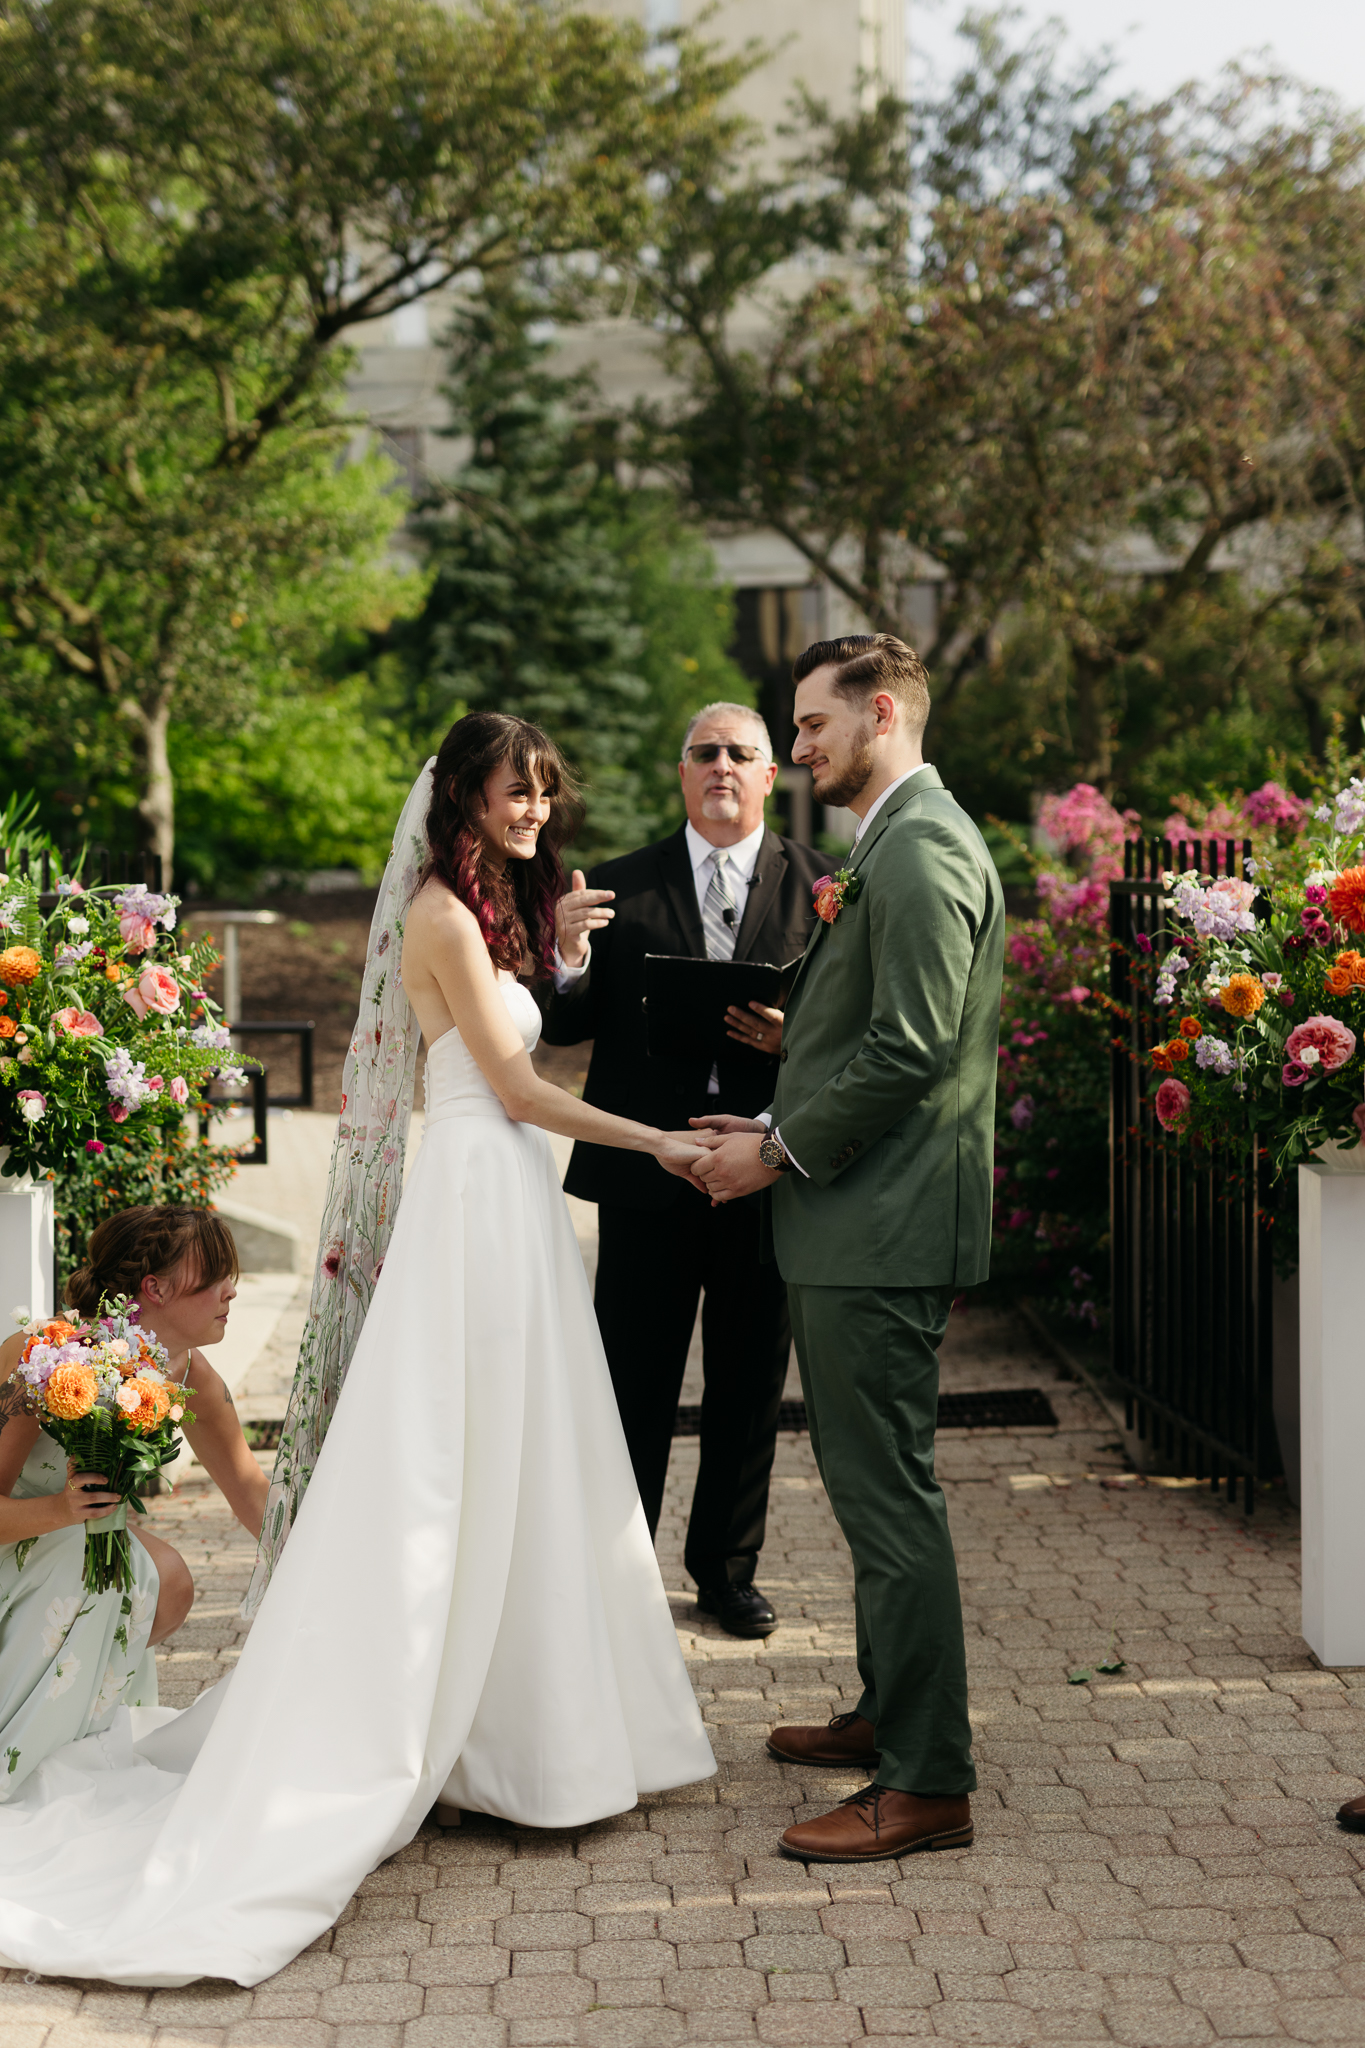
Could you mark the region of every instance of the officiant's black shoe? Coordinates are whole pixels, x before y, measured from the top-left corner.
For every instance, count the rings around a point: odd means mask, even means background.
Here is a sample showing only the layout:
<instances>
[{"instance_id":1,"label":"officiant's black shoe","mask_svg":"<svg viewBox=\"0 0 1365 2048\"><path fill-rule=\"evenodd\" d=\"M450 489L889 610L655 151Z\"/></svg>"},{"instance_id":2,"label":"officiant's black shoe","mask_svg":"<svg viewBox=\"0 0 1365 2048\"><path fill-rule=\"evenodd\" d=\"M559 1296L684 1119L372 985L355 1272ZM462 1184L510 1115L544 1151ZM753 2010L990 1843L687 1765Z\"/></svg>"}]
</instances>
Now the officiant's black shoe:
<instances>
[{"instance_id":1,"label":"officiant's black shoe","mask_svg":"<svg viewBox=\"0 0 1365 2048\"><path fill-rule=\"evenodd\" d=\"M726 1631L734 1636L751 1639L765 1638L778 1627L778 1618L768 1601L752 1583L698 1590L697 1605L702 1612L714 1616Z\"/></svg>"},{"instance_id":2,"label":"officiant's black shoe","mask_svg":"<svg viewBox=\"0 0 1365 2048\"><path fill-rule=\"evenodd\" d=\"M1344 1803L1339 1809L1336 1817L1339 1826L1346 1831L1365 1833L1365 1796L1359 1796Z\"/></svg>"}]
</instances>

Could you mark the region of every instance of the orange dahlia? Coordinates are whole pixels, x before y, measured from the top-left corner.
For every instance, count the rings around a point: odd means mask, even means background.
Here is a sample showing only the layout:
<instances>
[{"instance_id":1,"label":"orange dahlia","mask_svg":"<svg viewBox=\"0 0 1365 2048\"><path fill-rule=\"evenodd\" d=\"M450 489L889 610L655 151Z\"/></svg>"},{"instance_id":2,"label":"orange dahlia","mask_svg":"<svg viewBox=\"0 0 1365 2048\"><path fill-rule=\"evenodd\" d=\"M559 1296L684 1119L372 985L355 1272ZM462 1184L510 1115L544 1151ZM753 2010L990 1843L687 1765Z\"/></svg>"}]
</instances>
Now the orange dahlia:
<instances>
[{"instance_id":1,"label":"orange dahlia","mask_svg":"<svg viewBox=\"0 0 1365 2048\"><path fill-rule=\"evenodd\" d=\"M168 1416L172 1399L164 1384L135 1377L126 1382L128 1391L138 1393L141 1398L138 1408L126 1414L127 1427L140 1431L154 1429Z\"/></svg>"},{"instance_id":2,"label":"orange dahlia","mask_svg":"<svg viewBox=\"0 0 1365 2048\"><path fill-rule=\"evenodd\" d=\"M1189 1041L1182 1037L1177 1037L1168 1042L1166 1049L1170 1062L1177 1064L1183 1062L1189 1058L1191 1049Z\"/></svg>"},{"instance_id":3,"label":"orange dahlia","mask_svg":"<svg viewBox=\"0 0 1365 2048\"><path fill-rule=\"evenodd\" d=\"M1334 967L1347 972L1353 985L1365 985L1365 955L1353 950L1344 950L1337 955Z\"/></svg>"},{"instance_id":4,"label":"orange dahlia","mask_svg":"<svg viewBox=\"0 0 1365 2048\"><path fill-rule=\"evenodd\" d=\"M1258 978L1248 973L1239 973L1231 976L1223 988L1221 998L1222 1007L1229 1014L1240 1017L1251 1017L1261 1007L1265 999L1265 991Z\"/></svg>"},{"instance_id":5,"label":"orange dahlia","mask_svg":"<svg viewBox=\"0 0 1365 2048\"><path fill-rule=\"evenodd\" d=\"M1153 1067L1159 1071L1166 1073L1171 1071L1174 1064L1169 1045L1162 1044L1152 1049L1150 1056Z\"/></svg>"},{"instance_id":6,"label":"orange dahlia","mask_svg":"<svg viewBox=\"0 0 1365 2048\"><path fill-rule=\"evenodd\" d=\"M1192 1016L1186 1016L1180 1021L1179 1030L1184 1038L1192 1040L1202 1035L1203 1027L1200 1021Z\"/></svg>"},{"instance_id":7,"label":"orange dahlia","mask_svg":"<svg viewBox=\"0 0 1365 2048\"><path fill-rule=\"evenodd\" d=\"M46 1405L53 1416L66 1420L79 1420L89 1413L94 1406L97 1392L97 1380L94 1371L88 1366L73 1363L56 1367L48 1379L45 1391Z\"/></svg>"},{"instance_id":8,"label":"orange dahlia","mask_svg":"<svg viewBox=\"0 0 1365 2048\"><path fill-rule=\"evenodd\" d=\"M1349 969L1334 965L1325 975L1325 987L1329 993L1338 996L1348 994L1352 986L1352 977Z\"/></svg>"},{"instance_id":9,"label":"orange dahlia","mask_svg":"<svg viewBox=\"0 0 1365 2048\"><path fill-rule=\"evenodd\" d=\"M0 980L12 987L19 987L32 983L42 970L42 960L40 954L32 948L20 945L7 948L0 953Z\"/></svg>"},{"instance_id":10,"label":"orange dahlia","mask_svg":"<svg viewBox=\"0 0 1365 2048\"><path fill-rule=\"evenodd\" d=\"M1328 899L1332 917L1352 931L1365 933L1365 866L1342 871L1330 887ZM0 968L3 967L4 956L0 956Z\"/></svg>"}]
</instances>

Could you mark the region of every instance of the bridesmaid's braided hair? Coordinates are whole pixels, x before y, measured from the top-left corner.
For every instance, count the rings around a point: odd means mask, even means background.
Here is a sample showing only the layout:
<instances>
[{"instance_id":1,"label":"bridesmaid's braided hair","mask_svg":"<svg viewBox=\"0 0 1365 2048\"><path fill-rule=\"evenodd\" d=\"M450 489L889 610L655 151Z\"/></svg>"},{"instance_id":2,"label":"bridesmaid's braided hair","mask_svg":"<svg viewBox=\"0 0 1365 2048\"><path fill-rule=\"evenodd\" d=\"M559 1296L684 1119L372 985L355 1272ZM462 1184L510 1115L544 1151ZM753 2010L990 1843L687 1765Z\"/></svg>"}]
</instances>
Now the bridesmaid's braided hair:
<instances>
[{"instance_id":1,"label":"bridesmaid's braided hair","mask_svg":"<svg viewBox=\"0 0 1365 2048\"><path fill-rule=\"evenodd\" d=\"M581 823L582 809L575 783L561 754L546 734L528 721L503 713L478 710L457 721L441 744L433 772L433 796L425 826L430 851L419 880L439 879L474 913L495 967L519 975L529 952L536 978L553 973L556 904L566 885L559 852ZM535 773L551 803L550 816L538 835L536 852L529 861L509 860L500 874L493 863L480 825L484 812L484 790L490 776L507 761L523 777Z\"/></svg>"},{"instance_id":2,"label":"bridesmaid's braided hair","mask_svg":"<svg viewBox=\"0 0 1365 2048\"><path fill-rule=\"evenodd\" d=\"M238 1274L238 1256L227 1222L212 1210L179 1205L133 1206L105 1218L90 1235L84 1263L68 1277L65 1288L66 1302L84 1316L96 1314L102 1297L125 1296L136 1302L142 1282L148 1275L181 1276L195 1290Z\"/></svg>"}]
</instances>

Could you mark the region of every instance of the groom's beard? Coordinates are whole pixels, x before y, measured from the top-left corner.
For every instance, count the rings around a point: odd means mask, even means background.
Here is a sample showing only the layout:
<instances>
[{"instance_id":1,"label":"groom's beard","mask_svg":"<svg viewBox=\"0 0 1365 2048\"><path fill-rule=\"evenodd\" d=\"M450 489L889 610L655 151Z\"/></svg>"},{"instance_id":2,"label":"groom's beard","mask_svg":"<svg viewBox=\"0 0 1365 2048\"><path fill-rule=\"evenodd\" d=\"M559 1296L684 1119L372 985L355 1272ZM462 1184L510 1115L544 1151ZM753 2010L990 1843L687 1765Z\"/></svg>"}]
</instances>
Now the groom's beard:
<instances>
[{"instance_id":1,"label":"groom's beard","mask_svg":"<svg viewBox=\"0 0 1365 2048\"><path fill-rule=\"evenodd\" d=\"M838 772L832 769L826 781L813 780L812 788L816 800L829 807L846 807L857 797L870 781L875 767L874 746L870 737L864 737L855 747L847 763Z\"/></svg>"}]
</instances>

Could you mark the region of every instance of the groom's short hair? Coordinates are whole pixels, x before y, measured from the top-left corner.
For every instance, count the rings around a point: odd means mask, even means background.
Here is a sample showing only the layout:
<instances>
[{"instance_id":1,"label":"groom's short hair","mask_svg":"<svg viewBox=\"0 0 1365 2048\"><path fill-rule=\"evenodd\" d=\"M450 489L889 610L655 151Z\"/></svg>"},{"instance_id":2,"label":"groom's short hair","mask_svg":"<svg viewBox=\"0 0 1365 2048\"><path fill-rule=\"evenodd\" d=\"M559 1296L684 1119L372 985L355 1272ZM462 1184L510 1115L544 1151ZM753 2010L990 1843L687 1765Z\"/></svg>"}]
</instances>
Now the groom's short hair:
<instances>
[{"instance_id":1,"label":"groom's short hair","mask_svg":"<svg viewBox=\"0 0 1365 2048\"><path fill-rule=\"evenodd\" d=\"M837 670L832 687L841 695L864 701L881 690L892 696L905 712L907 725L916 733L922 733L927 723L931 702L926 669L912 648L895 636L848 634L833 640L812 643L793 664L793 681L798 684L822 666L832 666Z\"/></svg>"}]
</instances>

